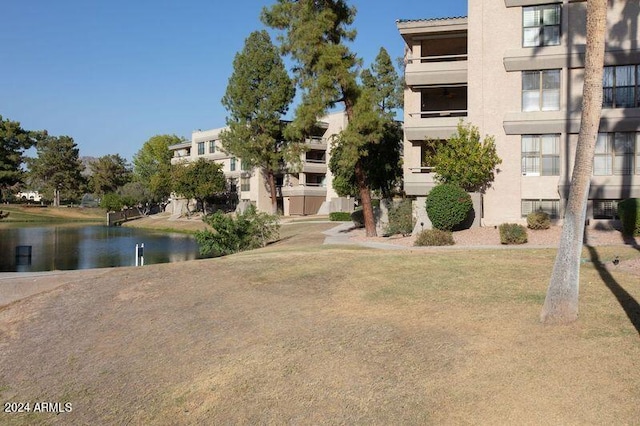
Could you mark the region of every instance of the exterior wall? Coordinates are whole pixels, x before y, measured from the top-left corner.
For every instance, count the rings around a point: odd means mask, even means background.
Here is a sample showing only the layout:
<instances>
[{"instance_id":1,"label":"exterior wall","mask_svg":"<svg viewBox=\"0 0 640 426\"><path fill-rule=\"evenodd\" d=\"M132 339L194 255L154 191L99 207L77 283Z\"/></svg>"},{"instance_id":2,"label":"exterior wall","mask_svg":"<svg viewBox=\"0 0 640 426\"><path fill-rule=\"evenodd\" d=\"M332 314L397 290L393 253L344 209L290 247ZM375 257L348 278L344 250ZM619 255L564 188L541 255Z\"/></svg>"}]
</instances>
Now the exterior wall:
<instances>
[{"instance_id":1,"label":"exterior wall","mask_svg":"<svg viewBox=\"0 0 640 426\"><path fill-rule=\"evenodd\" d=\"M420 169L420 148L425 137L446 139L448 117L425 117L411 114L421 108L418 87L442 84L448 78L460 78L463 67L467 72L468 95L467 120L479 128L481 134L495 136L498 154L503 161L493 184L484 197L483 225L497 225L501 223L522 221L522 200L557 200L562 211L572 169L580 122L586 36L586 1L564 0L468 0L468 18L457 18L398 22L398 28L407 45L407 63L405 101L405 190L409 195L424 196L433 184L430 170ZM636 2L609 2L605 65L640 65L640 5ZM523 47L523 6L561 4L560 44L556 46ZM523 112L522 71L535 71L560 69L560 110ZM559 150L560 167L558 176L533 176L524 174L522 162L522 135L535 135L558 134L560 143ZM421 57L419 40L439 32L446 33L462 29L467 31L467 60L462 64L441 63L413 64L412 58ZM630 175L593 176L590 199L619 199L640 195L640 173L634 162L635 173ZM640 108L604 108L599 132L640 132ZM450 75L446 78L440 70L449 69ZM637 151L633 162L640 161Z\"/></svg>"}]
</instances>

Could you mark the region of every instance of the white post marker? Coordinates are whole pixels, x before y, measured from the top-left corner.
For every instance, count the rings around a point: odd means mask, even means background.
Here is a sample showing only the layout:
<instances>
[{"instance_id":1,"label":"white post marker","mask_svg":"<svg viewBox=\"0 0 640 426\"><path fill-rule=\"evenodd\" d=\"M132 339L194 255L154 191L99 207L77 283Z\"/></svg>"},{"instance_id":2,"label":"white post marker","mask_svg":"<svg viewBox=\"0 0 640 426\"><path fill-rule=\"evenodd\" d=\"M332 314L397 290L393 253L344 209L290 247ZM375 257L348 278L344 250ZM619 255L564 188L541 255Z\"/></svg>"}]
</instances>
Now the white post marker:
<instances>
[{"instance_id":1,"label":"white post marker","mask_svg":"<svg viewBox=\"0 0 640 426\"><path fill-rule=\"evenodd\" d=\"M136 244L135 251L135 266L144 266L144 243L140 243L142 244Z\"/></svg>"}]
</instances>

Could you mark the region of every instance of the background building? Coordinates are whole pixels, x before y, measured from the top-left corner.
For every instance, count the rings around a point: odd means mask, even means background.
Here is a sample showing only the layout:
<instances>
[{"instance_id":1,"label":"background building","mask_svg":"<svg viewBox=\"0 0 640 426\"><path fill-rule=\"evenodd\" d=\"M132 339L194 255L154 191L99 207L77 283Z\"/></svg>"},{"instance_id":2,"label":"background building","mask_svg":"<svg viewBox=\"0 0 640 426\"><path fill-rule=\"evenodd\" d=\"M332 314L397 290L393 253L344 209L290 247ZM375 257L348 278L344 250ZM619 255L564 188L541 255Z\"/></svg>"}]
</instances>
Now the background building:
<instances>
[{"instance_id":1,"label":"background building","mask_svg":"<svg viewBox=\"0 0 640 426\"><path fill-rule=\"evenodd\" d=\"M397 22L397 26L406 44L406 60L404 180L407 194L423 197L434 184L432 171L424 161L424 139L429 138L447 139L454 131L460 118L479 127L481 134L495 136L498 154L503 161L494 183L483 197L483 225L491 225L522 220L532 210L543 209L556 218L562 217L579 131L586 37L586 1L469 0L468 17ZM639 6L638 2L611 2L608 12L604 86L604 102L588 207L588 218L609 219L614 217L617 200L640 196L640 92Z\"/></svg>"},{"instance_id":2,"label":"background building","mask_svg":"<svg viewBox=\"0 0 640 426\"><path fill-rule=\"evenodd\" d=\"M305 141L307 149L301 157L300 168L284 167L282 173L276 177L279 210L286 216L295 215L328 214L333 211L352 211L353 202L337 195L332 187L332 175L328 168L331 138L346 127L346 114L342 112L329 114L318 121L315 134ZM271 212L271 198L260 169L252 169L245 166L240 158L235 157L225 152L220 141L220 134L224 128L193 131L191 141L169 146L173 153L172 164L194 161L203 158L222 164L225 176L229 182L230 190L238 192L238 198L241 203L252 203L261 211ZM180 208L176 202L172 208Z\"/></svg>"}]
</instances>

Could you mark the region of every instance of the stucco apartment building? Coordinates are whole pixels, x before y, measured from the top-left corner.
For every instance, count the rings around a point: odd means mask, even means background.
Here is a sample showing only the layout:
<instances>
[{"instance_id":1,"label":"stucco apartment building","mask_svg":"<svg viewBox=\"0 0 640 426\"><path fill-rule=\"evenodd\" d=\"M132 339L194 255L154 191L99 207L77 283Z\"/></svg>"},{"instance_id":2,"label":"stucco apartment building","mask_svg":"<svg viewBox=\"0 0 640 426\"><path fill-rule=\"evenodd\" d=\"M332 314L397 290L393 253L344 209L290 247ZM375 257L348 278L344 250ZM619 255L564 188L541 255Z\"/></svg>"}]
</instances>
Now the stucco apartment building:
<instances>
[{"instance_id":1,"label":"stucco apartment building","mask_svg":"<svg viewBox=\"0 0 640 426\"><path fill-rule=\"evenodd\" d=\"M483 226L522 221L530 211L542 208L556 218L562 217L579 131L586 36L586 0L468 0L468 17L398 21L397 27L406 44L406 60L404 180L406 194L419 197L417 206L423 204L424 197L434 185L432 169L423 160L425 139L446 139L455 132L459 119L479 127L481 134L495 136L498 153L503 162L492 186L483 197ZM640 196L640 52L639 41L640 7L637 1L610 1L608 14L604 85L604 102L595 157L588 211L588 218L607 219L615 215L616 200Z\"/></svg>"},{"instance_id":2,"label":"stucco apartment building","mask_svg":"<svg viewBox=\"0 0 640 426\"><path fill-rule=\"evenodd\" d=\"M307 150L301 157L301 167L298 171L291 167L285 168L281 174L277 176L278 209L286 216L293 215L308 215L322 213L327 214L333 211L352 211L352 201L338 196L332 188L332 175L328 167L331 137L346 127L346 113L336 112L321 118L317 124L317 130L313 136L305 141ZM231 189L237 191L240 202L254 204L259 211L271 212L271 198L260 169L251 169L245 166L242 160L225 152L220 141L220 134L224 128L193 131L191 141L169 146L173 153L172 164L196 161L201 158L221 163Z\"/></svg>"}]
</instances>

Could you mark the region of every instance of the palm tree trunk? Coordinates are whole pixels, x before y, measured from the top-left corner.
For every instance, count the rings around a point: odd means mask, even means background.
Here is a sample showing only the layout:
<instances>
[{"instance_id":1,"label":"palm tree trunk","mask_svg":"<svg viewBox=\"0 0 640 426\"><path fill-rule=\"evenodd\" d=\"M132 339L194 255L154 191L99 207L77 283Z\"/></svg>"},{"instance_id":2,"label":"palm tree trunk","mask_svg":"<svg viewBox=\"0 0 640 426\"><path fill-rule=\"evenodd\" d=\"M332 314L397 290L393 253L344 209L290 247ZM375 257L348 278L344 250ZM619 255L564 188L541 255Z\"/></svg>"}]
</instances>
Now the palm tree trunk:
<instances>
[{"instance_id":1,"label":"palm tree trunk","mask_svg":"<svg viewBox=\"0 0 640 426\"><path fill-rule=\"evenodd\" d=\"M541 315L541 322L552 324L562 324L575 321L578 316L579 273L588 196L592 172L595 147L600 120L603 92L602 87L607 5L607 0L587 0L587 37L585 71L583 94L583 103L579 136L575 156L575 162L571 179L569 196L565 214L561 238L550 282Z\"/></svg>"}]
</instances>

